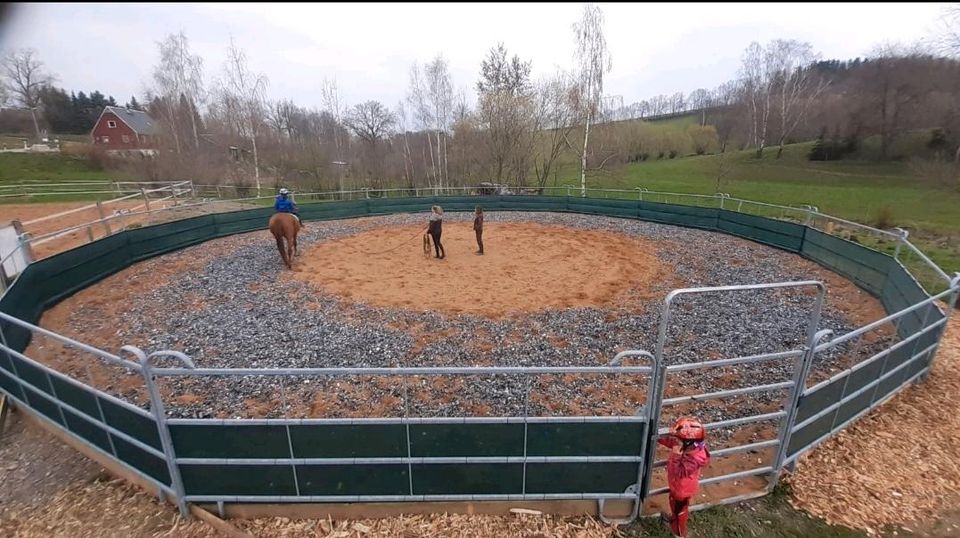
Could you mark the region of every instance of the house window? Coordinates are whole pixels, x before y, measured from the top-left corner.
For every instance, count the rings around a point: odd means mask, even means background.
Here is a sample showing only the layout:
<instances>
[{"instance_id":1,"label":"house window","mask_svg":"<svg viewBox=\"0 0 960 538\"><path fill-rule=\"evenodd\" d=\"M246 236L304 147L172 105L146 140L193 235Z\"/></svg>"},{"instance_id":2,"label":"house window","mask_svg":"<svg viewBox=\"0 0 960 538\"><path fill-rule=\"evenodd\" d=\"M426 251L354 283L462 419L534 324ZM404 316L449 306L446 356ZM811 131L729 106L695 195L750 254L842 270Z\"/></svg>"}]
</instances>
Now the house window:
<instances>
[{"instance_id":1,"label":"house window","mask_svg":"<svg viewBox=\"0 0 960 538\"><path fill-rule=\"evenodd\" d=\"M122 135L122 142L125 143L129 143L130 141L129 137L126 135Z\"/></svg>"},{"instance_id":2,"label":"house window","mask_svg":"<svg viewBox=\"0 0 960 538\"><path fill-rule=\"evenodd\" d=\"M107 124L108 126L108 128L116 128L117 126L116 122L112 120L108 120Z\"/></svg>"},{"instance_id":3,"label":"house window","mask_svg":"<svg viewBox=\"0 0 960 538\"><path fill-rule=\"evenodd\" d=\"M109 143L109 138L108 136L105 136L101 137L103 143Z\"/></svg>"}]
</instances>

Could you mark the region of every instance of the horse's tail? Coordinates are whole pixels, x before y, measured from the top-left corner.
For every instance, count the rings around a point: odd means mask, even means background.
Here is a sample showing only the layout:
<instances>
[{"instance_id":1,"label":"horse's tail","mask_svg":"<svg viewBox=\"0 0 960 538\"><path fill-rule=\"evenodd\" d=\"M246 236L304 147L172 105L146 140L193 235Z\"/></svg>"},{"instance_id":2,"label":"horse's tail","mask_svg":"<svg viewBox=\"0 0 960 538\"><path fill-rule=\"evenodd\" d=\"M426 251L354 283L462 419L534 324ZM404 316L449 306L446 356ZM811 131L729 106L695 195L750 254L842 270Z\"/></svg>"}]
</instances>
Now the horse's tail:
<instances>
[{"instance_id":1,"label":"horse's tail","mask_svg":"<svg viewBox=\"0 0 960 538\"><path fill-rule=\"evenodd\" d=\"M290 269L292 269L292 264L288 254L287 250L284 245L284 239L282 234L275 234L276 243L282 259L285 265Z\"/></svg>"}]
</instances>

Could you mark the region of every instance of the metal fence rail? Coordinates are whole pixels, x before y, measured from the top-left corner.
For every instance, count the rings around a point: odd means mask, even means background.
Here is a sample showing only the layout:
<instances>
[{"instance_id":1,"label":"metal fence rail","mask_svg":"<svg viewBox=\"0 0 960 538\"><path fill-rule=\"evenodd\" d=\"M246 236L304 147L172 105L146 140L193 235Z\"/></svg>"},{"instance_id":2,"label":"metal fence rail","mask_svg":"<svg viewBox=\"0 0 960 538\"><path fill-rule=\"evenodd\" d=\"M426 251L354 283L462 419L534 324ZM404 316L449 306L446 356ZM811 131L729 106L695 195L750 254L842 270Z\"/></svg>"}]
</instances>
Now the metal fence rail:
<instances>
[{"instance_id":1,"label":"metal fence rail","mask_svg":"<svg viewBox=\"0 0 960 538\"><path fill-rule=\"evenodd\" d=\"M821 282L807 281L673 290L664 301L655 353L637 350L620 353L604 366L558 367L440 367L255 369L198 368L186 354L167 350L148 353L125 345L119 354L105 352L0 311L0 390L64 434L114 460L176 501L185 514L187 502L355 502L595 499L602 518L607 499L632 500L630 519L637 517L645 498L667 491L651 485L652 473L665 463L656 458L656 440L665 433L663 409L705 401L765 393L783 394L780 410L706 423L709 431L770 422L778 424L776 438L737 443L712 451L716 458L756 451L771 451L769 460L700 482L705 485L759 475L771 489L785 466L795 463L800 456L928 372L951 310L940 310L937 300L954 305L960 292L960 274L948 282L947 289L930 296L898 259L816 231L812 226L826 218L813 208L793 208L716 196L603 190L606 197L496 197L505 208L542 207L515 203L511 199L560 200L569 211L618 215L649 211L682 224L720 230L796 252L845 274L880 298L889 315L828 341L829 330L819 330L825 287ZM200 419L169 417L159 385L172 378L227 379L246 376L277 380L286 415L285 380L309 377L332 378L386 377L398 381L404 394L402 416L337 418ZM670 365L665 351L673 304L679 297L703 294L758 293L785 289L815 289L803 347L712 360ZM520 380L524 413L505 416L413 416L408 407L408 377L514 376ZM647 382L645 400L631 415L531 416L528 405L533 378L541 375L620 376ZM151 405L147 411L64 375L27 356L25 333L53 339L93 360L140 375ZM160 247L141 229L137 241L111 238L125 263L222 235L244 231L261 219L257 211L172 223ZM790 379L664 397L667 381L702 370L782 362L792 364ZM807 387L812 363L820 355L873 338L884 338L884 348L835 376ZM79 282L43 281L43 296L23 288L38 282L31 268L0 300L0 306L30 306L22 316L40 315L35 301L45 304L90 283L87 272ZM379 206L366 190L324 194L356 197L355 201L311 204L314 218L342 218L354 211L389 212L417 206L407 198ZM903 235L876 230L876 236L898 243L904 253L914 252ZM453 192L448 207L466 207L471 201ZM717 501L733 502L762 494L752 491ZM70 266L83 267L82 254L72 254ZM156 367L156 360L174 360L179 365ZM777 220L749 213L780 213ZM647 361L649 366L628 365L631 359ZM248 483L234 483L232 476L242 476ZM662 194L666 203L647 200ZM924 256L921 263L936 266Z\"/></svg>"}]
</instances>

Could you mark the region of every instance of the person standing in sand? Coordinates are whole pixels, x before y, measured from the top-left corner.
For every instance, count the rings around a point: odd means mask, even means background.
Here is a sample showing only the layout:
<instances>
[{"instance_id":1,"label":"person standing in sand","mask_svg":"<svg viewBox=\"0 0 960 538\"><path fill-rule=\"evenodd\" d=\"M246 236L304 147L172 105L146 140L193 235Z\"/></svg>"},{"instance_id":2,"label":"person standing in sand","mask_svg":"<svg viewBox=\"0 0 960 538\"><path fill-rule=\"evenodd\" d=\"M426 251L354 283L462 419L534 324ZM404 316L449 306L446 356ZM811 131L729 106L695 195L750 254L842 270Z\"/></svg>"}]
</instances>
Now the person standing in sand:
<instances>
[{"instance_id":1,"label":"person standing in sand","mask_svg":"<svg viewBox=\"0 0 960 538\"><path fill-rule=\"evenodd\" d=\"M441 259L445 259L445 252L441 243L442 225L442 217L443 211L440 206L434 205L429 220L427 231L430 235L432 239L436 253L436 258Z\"/></svg>"},{"instance_id":2,"label":"person standing in sand","mask_svg":"<svg viewBox=\"0 0 960 538\"><path fill-rule=\"evenodd\" d=\"M479 250L477 252L478 255L483 255L484 251L482 239L484 216L483 210L481 206L476 206L475 211L475 218L473 224L473 229L474 229Z\"/></svg>"}]
</instances>

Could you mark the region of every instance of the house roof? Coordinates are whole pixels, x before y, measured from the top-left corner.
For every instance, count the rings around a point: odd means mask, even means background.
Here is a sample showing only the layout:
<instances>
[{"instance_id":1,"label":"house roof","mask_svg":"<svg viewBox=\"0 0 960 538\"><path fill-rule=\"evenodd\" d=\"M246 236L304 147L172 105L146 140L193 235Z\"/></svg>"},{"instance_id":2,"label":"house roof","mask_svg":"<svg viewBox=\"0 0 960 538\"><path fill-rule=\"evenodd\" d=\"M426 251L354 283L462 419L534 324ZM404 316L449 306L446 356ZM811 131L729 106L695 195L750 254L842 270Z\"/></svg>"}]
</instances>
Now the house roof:
<instances>
[{"instance_id":1,"label":"house roof","mask_svg":"<svg viewBox=\"0 0 960 538\"><path fill-rule=\"evenodd\" d=\"M146 112L120 107L108 106L104 109L103 113L109 112L114 114L138 134L147 135L156 135L160 134L159 128L155 121Z\"/></svg>"}]
</instances>

